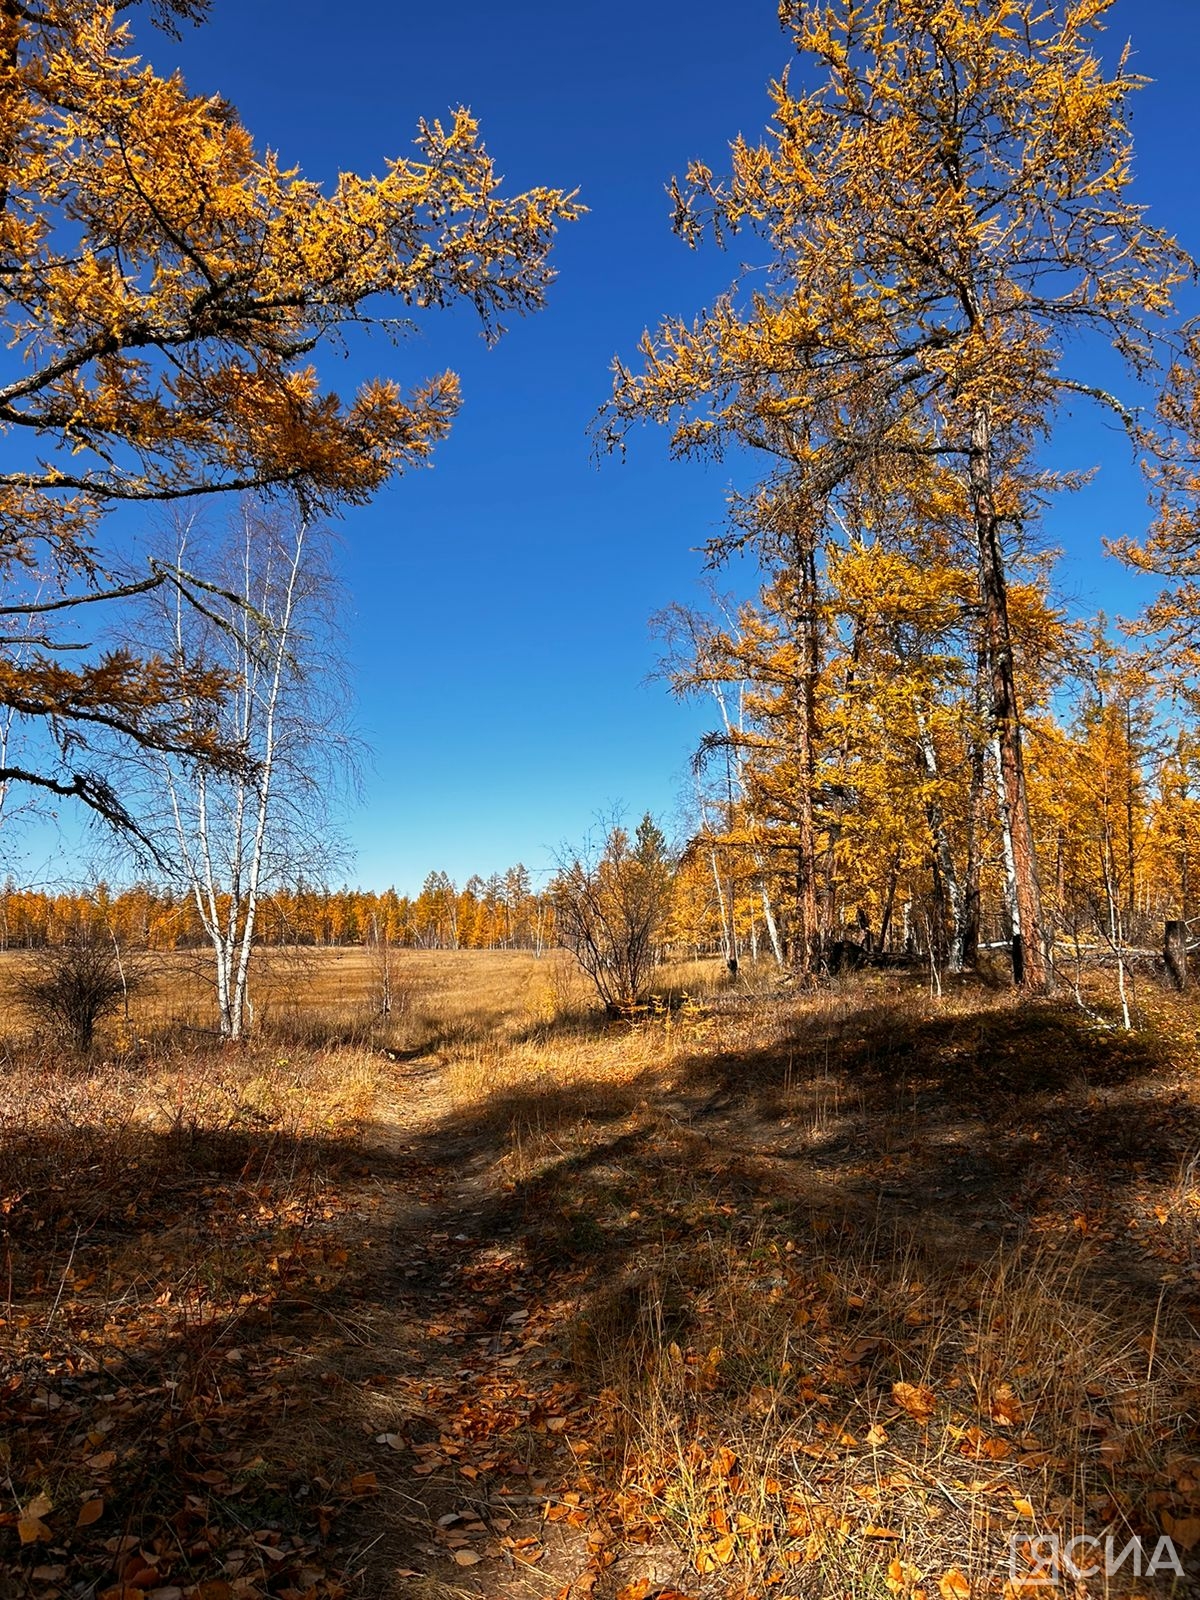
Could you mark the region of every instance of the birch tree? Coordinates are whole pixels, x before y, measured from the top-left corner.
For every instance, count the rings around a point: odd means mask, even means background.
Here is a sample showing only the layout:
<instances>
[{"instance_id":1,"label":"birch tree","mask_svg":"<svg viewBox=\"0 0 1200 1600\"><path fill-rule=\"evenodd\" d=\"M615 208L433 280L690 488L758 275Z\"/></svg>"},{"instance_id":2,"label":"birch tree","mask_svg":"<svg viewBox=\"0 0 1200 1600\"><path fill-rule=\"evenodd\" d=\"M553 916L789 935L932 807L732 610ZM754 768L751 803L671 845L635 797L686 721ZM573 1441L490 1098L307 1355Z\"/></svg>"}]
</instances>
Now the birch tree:
<instances>
[{"instance_id":1,"label":"birch tree","mask_svg":"<svg viewBox=\"0 0 1200 1600\"><path fill-rule=\"evenodd\" d=\"M160 816L155 835L161 856L169 860L191 899L211 949L220 1034L238 1040L247 1026L250 971L261 901L269 887L319 870L328 847L328 802L348 750L340 725L330 609L331 589L324 533L301 516L273 515L247 501L229 532L220 564L228 586L202 607L178 589L170 607L156 606L149 615L162 647L178 658L218 661L235 686L221 704L220 744L242 752L239 768L225 771L206 762L160 753L147 769ZM176 564L182 568L201 536L193 523L180 529ZM199 704L197 716L211 717L211 706Z\"/></svg>"},{"instance_id":2,"label":"birch tree","mask_svg":"<svg viewBox=\"0 0 1200 1600\"><path fill-rule=\"evenodd\" d=\"M761 902L764 922L776 965L784 966L784 950L772 900L771 874L759 822L748 800L747 778L749 734L746 724L747 674L739 659L741 644L739 620L715 593L710 598L726 626L722 630L713 618L679 605L672 605L652 620L667 649L660 667L675 694L681 698L706 692L715 704L720 720L720 728L705 736L695 758L696 797L719 906L727 964L735 971L738 959L734 907L727 906L719 865L717 840L709 823L709 801L699 781L707 756L719 751L725 762L725 819L721 829L725 841L744 849L752 861L754 889Z\"/></svg>"}]
</instances>

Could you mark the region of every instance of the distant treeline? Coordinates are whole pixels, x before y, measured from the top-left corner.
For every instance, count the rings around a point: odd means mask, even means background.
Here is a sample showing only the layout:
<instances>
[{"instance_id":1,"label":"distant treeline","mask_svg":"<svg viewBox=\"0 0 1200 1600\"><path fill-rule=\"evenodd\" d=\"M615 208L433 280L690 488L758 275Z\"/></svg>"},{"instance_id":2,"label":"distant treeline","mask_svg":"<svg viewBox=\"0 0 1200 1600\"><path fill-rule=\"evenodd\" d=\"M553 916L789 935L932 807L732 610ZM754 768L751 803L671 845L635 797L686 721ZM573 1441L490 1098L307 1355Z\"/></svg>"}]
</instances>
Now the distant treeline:
<instances>
[{"instance_id":1,"label":"distant treeline","mask_svg":"<svg viewBox=\"0 0 1200 1600\"><path fill-rule=\"evenodd\" d=\"M305 886L276 890L264 899L255 942L270 945L352 946L385 943L398 947L441 949L541 949L553 941L553 913L549 896L534 890L528 869L520 865L486 879L473 875L461 889L443 872L430 873L417 897L401 895L393 888L378 892ZM125 946L165 950L205 945L206 939L194 900L179 890L142 882L117 891L102 883L90 888L57 893L17 887L10 879L0 891L0 949L35 948L61 943L81 932L104 929Z\"/></svg>"}]
</instances>

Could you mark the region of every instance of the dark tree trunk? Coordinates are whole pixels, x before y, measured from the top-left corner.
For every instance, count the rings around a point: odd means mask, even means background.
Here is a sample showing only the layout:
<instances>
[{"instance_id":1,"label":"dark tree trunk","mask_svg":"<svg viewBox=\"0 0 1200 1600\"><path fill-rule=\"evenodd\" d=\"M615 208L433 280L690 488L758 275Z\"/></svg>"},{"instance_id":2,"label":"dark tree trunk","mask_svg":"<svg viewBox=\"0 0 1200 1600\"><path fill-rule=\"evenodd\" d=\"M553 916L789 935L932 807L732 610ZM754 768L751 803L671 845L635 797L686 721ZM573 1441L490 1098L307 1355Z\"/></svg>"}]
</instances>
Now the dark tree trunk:
<instances>
[{"instance_id":1,"label":"dark tree trunk","mask_svg":"<svg viewBox=\"0 0 1200 1600\"><path fill-rule=\"evenodd\" d=\"M1168 974L1175 988L1182 993L1187 989L1188 979L1187 927L1185 922L1178 920L1166 921L1164 940L1164 957Z\"/></svg>"},{"instance_id":2,"label":"dark tree trunk","mask_svg":"<svg viewBox=\"0 0 1200 1600\"><path fill-rule=\"evenodd\" d=\"M1003 553L992 476L992 444L990 420L985 406L978 406L972 418L969 476L980 567L980 585L990 682L992 722L998 746L1009 832L1012 847L1016 921L1012 943L1013 982L1032 992L1047 993L1052 980L1046 958L1034 842L1028 806Z\"/></svg>"}]
</instances>

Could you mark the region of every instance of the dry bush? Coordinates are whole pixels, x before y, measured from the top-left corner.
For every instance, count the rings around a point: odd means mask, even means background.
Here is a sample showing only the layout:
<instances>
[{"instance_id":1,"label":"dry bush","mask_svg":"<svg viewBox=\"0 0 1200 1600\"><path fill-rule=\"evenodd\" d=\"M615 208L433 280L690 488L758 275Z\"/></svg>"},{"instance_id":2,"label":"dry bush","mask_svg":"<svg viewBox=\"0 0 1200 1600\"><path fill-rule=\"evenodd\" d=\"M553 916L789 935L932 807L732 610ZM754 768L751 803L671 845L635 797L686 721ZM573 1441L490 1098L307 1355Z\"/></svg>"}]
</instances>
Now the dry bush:
<instances>
[{"instance_id":1,"label":"dry bush","mask_svg":"<svg viewBox=\"0 0 1200 1600\"><path fill-rule=\"evenodd\" d=\"M671 908L671 860L664 835L647 812L632 837L616 819L607 827L602 845L595 841L562 857L550 889L555 909L556 928L563 945L573 953L610 1015L622 1016L645 1003L658 957L658 945Z\"/></svg>"},{"instance_id":2,"label":"dry bush","mask_svg":"<svg viewBox=\"0 0 1200 1600\"><path fill-rule=\"evenodd\" d=\"M91 1050L98 1022L128 1006L130 998L146 988L151 969L149 958L144 953L123 952L104 931L82 931L57 944L34 952L17 978L13 990L15 1001L23 1013L82 1055Z\"/></svg>"}]
</instances>

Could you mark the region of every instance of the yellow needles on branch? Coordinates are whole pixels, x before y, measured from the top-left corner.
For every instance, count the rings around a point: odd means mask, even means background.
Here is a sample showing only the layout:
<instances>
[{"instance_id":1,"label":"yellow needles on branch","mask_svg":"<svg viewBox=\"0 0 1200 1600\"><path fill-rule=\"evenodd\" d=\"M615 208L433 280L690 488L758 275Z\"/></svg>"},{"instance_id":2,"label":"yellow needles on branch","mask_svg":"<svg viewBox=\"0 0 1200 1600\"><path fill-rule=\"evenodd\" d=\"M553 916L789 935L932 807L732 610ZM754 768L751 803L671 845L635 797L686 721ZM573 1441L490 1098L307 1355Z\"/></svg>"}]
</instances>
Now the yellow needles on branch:
<instances>
[{"instance_id":1,"label":"yellow needles on branch","mask_svg":"<svg viewBox=\"0 0 1200 1600\"><path fill-rule=\"evenodd\" d=\"M376 324L402 335L414 315L461 300L474 305L489 336L499 335L505 316L539 308L550 280L548 254L555 228L578 213L572 197L546 187L507 197L469 113L419 125L415 154L369 179L346 173L327 191L258 147L232 107L140 62L116 6L92 0L0 0L0 325L8 353L0 372L0 432L8 448L0 480L0 570L14 589L24 581L43 602L47 582L72 608L117 594L130 581L98 538L98 521L114 503L152 503L229 491L287 491L307 514L365 500L391 475L424 461L448 429L460 399L455 375L443 372L406 388L390 377L369 381L345 399L322 386L310 358L325 339L350 325ZM27 654L60 648L43 611L33 636L9 614L6 680L46 671ZM204 8L190 0L168 0L159 13L194 18ZM75 780L48 773L47 788L78 790ZM30 702L4 694L4 703L27 718Z\"/></svg>"},{"instance_id":2,"label":"yellow needles on branch","mask_svg":"<svg viewBox=\"0 0 1200 1600\"><path fill-rule=\"evenodd\" d=\"M1126 102L1141 80L1101 61L1097 41L1112 0L869 0L823 4L786 0L780 12L800 54L797 70L772 86L773 125L761 142L735 140L725 179L698 162L674 188L676 228L688 242L738 240L750 267L714 307L692 322L670 319L642 340L640 369L619 363L603 436L618 445L636 420L665 422L680 454L750 448L766 453L805 526L838 525L855 533L910 475L923 482L939 466L956 482L977 570L978 626L1011 872L1014 972L1028 988L1042 989L1049 979L1021 741L1021 705L1009 616L1006 548L1050 491L1071 481L1033 469L1032 456L1065 399L1086 396L1132 424L1131 405L1078 376L1066 358L1068 338L1081 332L1112 347L1135 375L1151 368L1177 283L1192 264L1129 196L1131 149Z\"/></svg>"}]
</instances>

